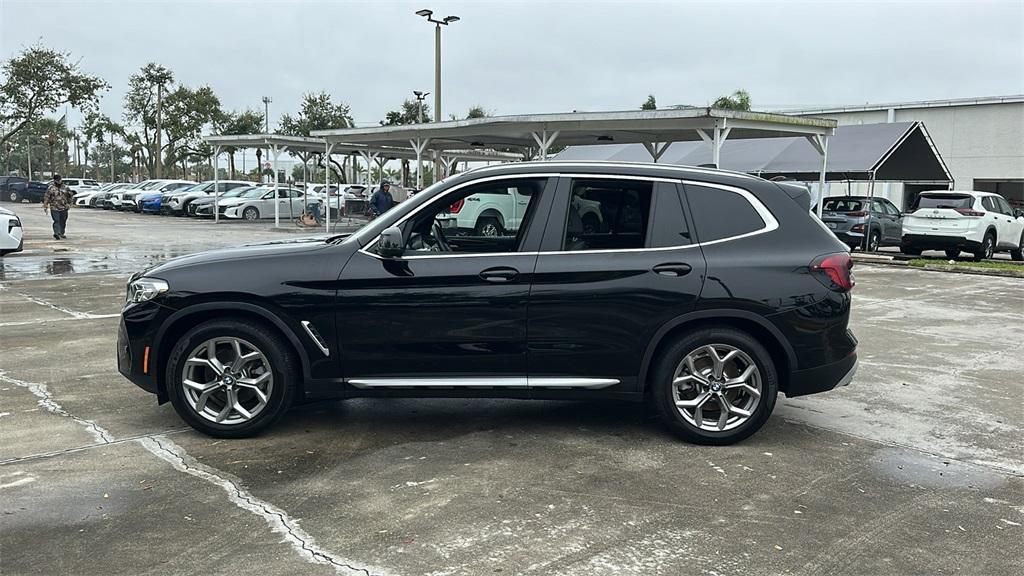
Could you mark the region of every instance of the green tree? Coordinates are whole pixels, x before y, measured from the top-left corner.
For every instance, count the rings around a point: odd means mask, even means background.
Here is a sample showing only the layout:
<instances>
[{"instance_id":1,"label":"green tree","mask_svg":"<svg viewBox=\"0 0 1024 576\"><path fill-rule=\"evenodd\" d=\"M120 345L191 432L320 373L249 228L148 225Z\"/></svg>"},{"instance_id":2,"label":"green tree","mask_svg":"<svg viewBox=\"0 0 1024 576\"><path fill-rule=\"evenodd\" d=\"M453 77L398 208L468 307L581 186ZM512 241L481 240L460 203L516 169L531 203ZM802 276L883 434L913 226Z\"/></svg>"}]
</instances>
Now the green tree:
<instances>
[{"instance_id":1,"label":"green tree","mask_svg":"<svg viewBox=\"0 0 1024 576\"><path fill-rule=\"evenodd\" d=\"M32 176L41 177L42 173L50 171L52 152L54 170L62 163L58 154L63 152L63 142L71 136L67 129L66 124L52 118L40 118L28 124L24 125L15 138L8 139L2 146L8 154L7 162L10 170L17 170L19 174L29 175L29 157L31 160ZM55 144L51 149L48 138L52 133L55 137Z\"/></svg>"},{"instance_id":2,"label":"green tree","mask_svg":"<svg viewBox=\"0 0 1024 576\"><path fill-rule=\"evenodd\" d=\"M156 98L153 88L156 83L166 84L173 81L173 72L155 63L149 63L138 72L129 77L129 87L124 99L123 114L126 137L141 159L150 174L155 171L155 155L162 151L155 151L157 141Z\"/></svg>"},{"instance_id":3,"label":"green tree","mask_svg":"<svg viewBox=\"0 0 1024 576\"><path fill-rule=\"evenodd\" d=\"M653 94L649 94L647 98L640 108L642 110L656 110L657 108L656 98Z\"/></svg>"},{"instance_id":4,"label":"green tree","mask_svg":"<svg viewBox=\"0 0 1024 576\"><path fill-rule=\"evenodd\" d=\"M343 102L333 103L326 92L308 93L303 96L303 102L299 112L295 117L289 114L283 115L279 124L278 132L285 135L300 136L309 136L311 131L335 128L348 128L354 126L349 105ZM335 173L335 181L342 183L347 182L342 166L332 159L330 162ZM325 154L320 153L316 155L318 166L323 166Z\"/></svg>"},{"instance_id":5,"label":"green tree","mask_svg":"<svg viewBox=\"0 0 1024 576\"><path fill-rule=\"evenodd\" d=\"M251 110L247 110L240 112L233 112L225 114L220 123L220 129L219 133L223 135L234 135L255 134L259 133L263 130L265 120L262 112ZM225 149L229 157L229 178L234 180L236 171L235 164L235 153L238 149L231 147Z\"/></svg>"},{"instance_id":6,"label":"green tree","mask_svg":"<svg viewBox=\"0 0 1024 576\"><path fill-rule=\"evenodd\" d=\"M385 119L379 123L388 126L401 125L407 125L420 123L419 120L420 115L419 106L419 101L414 99L405 99L399 109L390 111L386 114ZM424 101L422 113L423 123L430 123L430 106Z\"/></svg>"},{"instance_id":7,"label":"green tree","mask_svg":"<svg viewBox=\"0 0 1024 576\"><path fill-rule=\"evenodd\" d=\"M37 44L24 50L19 54L5 61L0 69L3 77L0 83L0 125L9 126L0 137L0 145L4 144L27 125L43 118L45 114L55 111L61 106L68 105L82 110L97 104L97 93L110 87L102 78L82 73L77 64L70 61L70 54L54 51Z\"/></svg>"},{"instance_id":8,"label":"green tree","mask_svg":"<svg viewBox=\"0 0 1024 576\"><path fill-rule=\"evenodd\" d=\"M739 89L730 95L721 97L714 101L712 108L741 111L749 111L751 108L751 101L749 93L743 89Z\"/></svg>"},{"instance_id":9,"label":"green tree","mask_svg":"<svg viewBox=\"0 0 1024 576\"><path fill-rule=\"evenodd\" d=\"M85 159L86 170L88 170L90 149L93 142L102 143L106 142L109 149L109 137L112 135L116 136L123 135L123 128L107 116L95 110L91 110L85 116L82 123L81 129ZM96 170L96 176L98 179L102 175L97 165ZM108 170L109 168L109 157L108 159Z\"/></svg>"},{"instance_id":10,"label":"green tree","mask_svg":"<svg viewBox=\"0 0 1024 576\"><path fill-rule=\"evenodd\" d=\"M187 173L187 161L204 160L212 155L212 148L201 138L203 129L217 125L223 118L219 99L207 85L193 90L184 86L180 86L168 95L164 103L165 111L163 129L167 136L167 141L164 151L164 156L167 165L181 164L183 174Z\"/></svg>"},{"instance_id":11,"label":"green tree","mask_svg":"<svg viewBox=\"0 0 1024 576\"><path fill-rule=\"evenodd\" d=\"M470 108L466 116L466 119L470 119L483 118L488 117L492 115L490 112L479 105L477 105Z\"/></svg>"}]
</instances>

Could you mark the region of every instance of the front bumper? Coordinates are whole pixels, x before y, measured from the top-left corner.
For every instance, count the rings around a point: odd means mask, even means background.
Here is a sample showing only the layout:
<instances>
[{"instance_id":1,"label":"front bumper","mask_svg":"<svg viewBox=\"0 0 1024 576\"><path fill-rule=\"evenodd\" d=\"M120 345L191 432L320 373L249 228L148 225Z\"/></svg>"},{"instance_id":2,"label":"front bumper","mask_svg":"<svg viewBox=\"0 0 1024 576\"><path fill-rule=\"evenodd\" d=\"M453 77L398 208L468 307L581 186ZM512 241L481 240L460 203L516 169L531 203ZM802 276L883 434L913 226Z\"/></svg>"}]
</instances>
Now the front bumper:
<instances>
[{"instance_id":1,"label":"front bumper","mask_svg":"<svg viewBox=\"0 0 1024 576\"><path fill-rule=\"evenodd\" d=\"M118 371L129 380L147 392L158 394L160 402L166 401L165 394L161 394L158 376L159 364L158 350L155 345L158 329L174 311L151 301L128 306L123 310L118 328L117 347L117 359Z\"/></svg>"}]
</instances>

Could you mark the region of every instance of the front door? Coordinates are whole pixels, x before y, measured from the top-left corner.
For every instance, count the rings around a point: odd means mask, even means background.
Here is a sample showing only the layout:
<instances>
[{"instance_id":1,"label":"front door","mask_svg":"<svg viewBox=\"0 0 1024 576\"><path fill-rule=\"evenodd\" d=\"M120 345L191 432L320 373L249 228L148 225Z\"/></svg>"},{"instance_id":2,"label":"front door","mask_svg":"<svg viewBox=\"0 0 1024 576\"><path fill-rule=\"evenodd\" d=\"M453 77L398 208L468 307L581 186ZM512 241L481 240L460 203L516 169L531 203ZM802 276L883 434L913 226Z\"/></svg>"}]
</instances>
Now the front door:
<instances>
[{"instance_id":1,"label":"front door","mask_svg":"<svg viewBox=\"0 0 1024 576\"><path fill-rule=\"evenodd\" d=\"M377 253L375 241L355 254L341 273L336 309L343 372L348 383L361 388L460 386L471 387L526 387L526 358L527 301L541 236L551 195L547 178L517 177L473 182L452 189L399 222L406 250L401 257L384 257ZM514 188L528 201L522 226L505 225L498 236L475 236L475 231L441 227L449 207L455 202Z\"/></svg>"},{"instance_id":2,"label":"front door","mask_svg":"<svg viewBox=\"0 0 1024 576\"><path fill-rule=\"evenodd\" d=\"M574 387L636 392L644 351L656 331L670 320L693 309L700 292L706 268L701 249L691 237L692 224L688 219L678 184L670 181L629 179L603 176L580 178L561 178L535 273L530 298L529 329L530 386L537 389Z\"/></svg>"}]
</instances>

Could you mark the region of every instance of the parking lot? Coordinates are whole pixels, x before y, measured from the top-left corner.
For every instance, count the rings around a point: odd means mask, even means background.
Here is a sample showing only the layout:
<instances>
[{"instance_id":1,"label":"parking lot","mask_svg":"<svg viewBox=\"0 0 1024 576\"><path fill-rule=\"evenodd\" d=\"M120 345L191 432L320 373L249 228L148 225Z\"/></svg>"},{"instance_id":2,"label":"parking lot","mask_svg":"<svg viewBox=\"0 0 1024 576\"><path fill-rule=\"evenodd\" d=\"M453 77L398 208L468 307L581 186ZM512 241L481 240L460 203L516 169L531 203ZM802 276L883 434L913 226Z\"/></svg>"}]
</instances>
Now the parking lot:
<instances>
[{"instance_id":1,"label":"parking lot","mask_svg":"<svg viewBox=\"0 0 1024 576\"><path fill-rule=\"evenodd\" d=\"M851 386L811 397L781 400L765 429L734 447L703 447L678 442L643 406L501 400L357 400L303 405L261 438L214 441L187 428L173 411L117 374L115 354L116 328L128 275L164 258L218 246L292 237L263 225L227 224L73 209L66 241L49 240L49 219L35 204L18 206L28 238L24 253L3 258L0 276L0 572L6 574L140 574L185 573L248 574L609 574L1019 574L1024 572L1024 332L1024 280L859 265L852 327L860 340L860 370Z\"/></svg>"}]
</instances>

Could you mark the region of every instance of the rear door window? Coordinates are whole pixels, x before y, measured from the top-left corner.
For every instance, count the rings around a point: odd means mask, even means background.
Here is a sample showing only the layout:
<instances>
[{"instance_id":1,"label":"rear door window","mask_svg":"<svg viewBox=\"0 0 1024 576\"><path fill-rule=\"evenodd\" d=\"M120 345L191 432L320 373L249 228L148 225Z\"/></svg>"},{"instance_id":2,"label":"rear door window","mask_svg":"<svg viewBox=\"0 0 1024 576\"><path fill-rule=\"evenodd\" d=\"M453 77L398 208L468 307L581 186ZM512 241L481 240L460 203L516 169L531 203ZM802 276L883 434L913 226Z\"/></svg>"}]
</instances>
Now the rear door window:
<instances>
[{"instance_id":1,"label":"rear door window","mask_svg":"<svg viewBox=\"0 0 1024 576\"><path fill-rule=\"evenodd\" d=\"M593 178L573 180L563 246L565 251L636 249L645 247L652 202L653 183L649 181Z\"/></svg>"},{"instance_id":2,"label":"rear door window","mask_svg":"<svg viewBox=\"0 0 1024 576\"><path fill-rule=\"evenodd\" d=\"M705 243L749 234L765 228L766 223L747 199L737 192L719 188L690 184L684 186L699 242Z\"/></svg>"}]
</instances>

